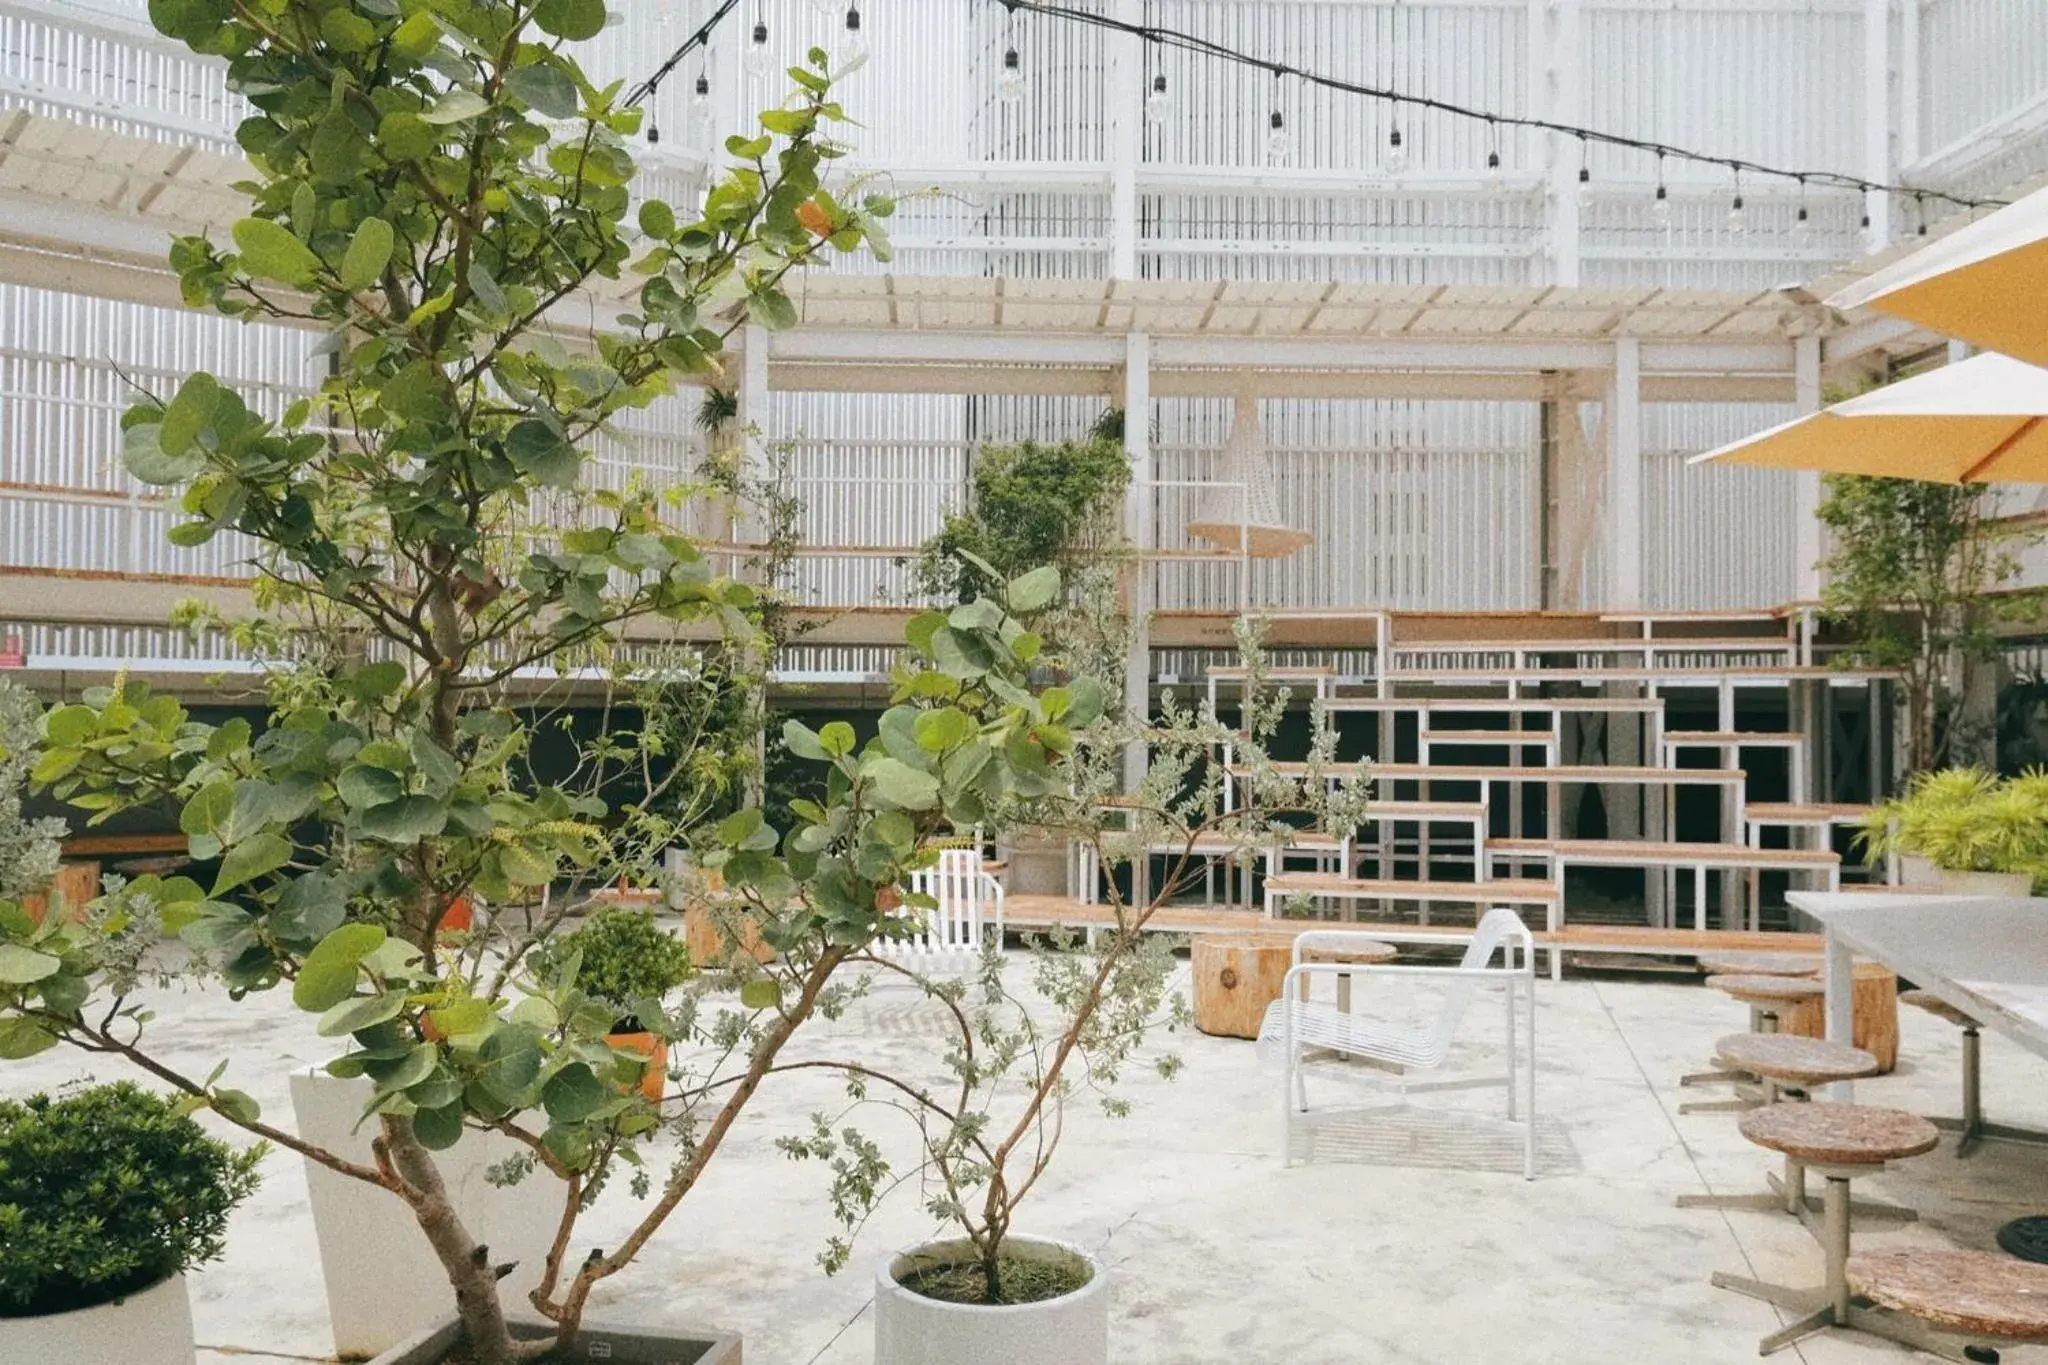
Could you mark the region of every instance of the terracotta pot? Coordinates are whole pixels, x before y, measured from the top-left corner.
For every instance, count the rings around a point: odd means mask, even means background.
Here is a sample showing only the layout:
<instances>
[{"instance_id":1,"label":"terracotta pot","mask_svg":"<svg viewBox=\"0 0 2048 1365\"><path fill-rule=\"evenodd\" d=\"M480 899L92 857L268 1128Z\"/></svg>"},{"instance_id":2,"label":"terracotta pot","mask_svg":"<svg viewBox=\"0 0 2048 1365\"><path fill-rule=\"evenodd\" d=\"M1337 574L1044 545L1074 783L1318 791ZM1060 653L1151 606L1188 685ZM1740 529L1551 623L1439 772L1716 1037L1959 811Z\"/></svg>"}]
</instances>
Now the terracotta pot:
<instances>
[{"instance_id":1,"label":"terracotta pot","mask_svg":"<svg viewBox=\"0 0 2048 1365\"><path fill-rule=\"evenodd\" d=\"M449 905L439 925L439 932L444 933L467 931L472 927L474 919L474 906L471 896L466 892L458 895Z\"/></svg>"},{"instance_id":2,"label":"terracotta pot","mask_svg":"<svg viewBox=\"0 0 2048 1365\"><path fill-rule=\"evenodd\" d=\"M773 959L775 950L761 941L756 921L749 916L740 920L740 943L734 946L725 931L715 919L709 905L694 903L686 908L684 916L684 939L693 961L701 966L724 967L736 953L746 952L757 962L765 963Z\"/></svg>"},{"instance_id":3,"label":"terracotta pot","mask_svg":"<svg viewBox=\"0 0 2048 1365\"><path fill-rule=\"evenodd\" d=\"M63 862L45 891L23 895L20 905L36 925L41 925L53 899L61 907L66 922L74 923L83 922L85 905L99 894L100 863L92 862Z\"/></svg>"},{"instance_id":4,"label":"terracotta pot","mask_svg":"<svg viewBox=\"0 0 2048 1365\"><path fill-rule=\"evenodd\" d=\"M638 1087L640 1094L651 1102L659 1102L664 1092L666 1079L667 1041L650 1032L615 1032L609 1035L608 1042L614 1049L632 1052L646 1058L646 1065Z\"/></svg>"}]
</instances>

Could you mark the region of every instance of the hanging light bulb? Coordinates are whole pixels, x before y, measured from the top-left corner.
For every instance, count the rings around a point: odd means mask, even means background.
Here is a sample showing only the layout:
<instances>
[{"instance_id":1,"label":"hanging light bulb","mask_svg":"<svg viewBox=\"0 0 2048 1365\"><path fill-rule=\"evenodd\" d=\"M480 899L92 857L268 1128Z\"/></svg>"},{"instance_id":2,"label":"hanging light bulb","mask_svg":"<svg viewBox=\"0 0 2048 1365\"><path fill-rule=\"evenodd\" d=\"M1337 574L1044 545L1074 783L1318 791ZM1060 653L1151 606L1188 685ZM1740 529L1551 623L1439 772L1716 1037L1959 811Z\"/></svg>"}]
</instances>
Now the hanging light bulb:
<instances>
[{"instance_id":1,"label":"hanging light bulb","mask_svg":"<svg viewBox=\"0 0 2048 1365\"><path fill-rule=\"evenodd\" d=\"M1668 229L1672 222L1672 209L1667 188L1661 181L1657 184L1650 212L1651 223L1658 229Z\"/></svg>"},{"instance_id":2,"label":"hanging light bulb","mask_svg":"<svg viewBox=\"0 0 2048 1365\"><path fill-rule=\"evenodd\" d=\"M1151 91L1145 102L1145 116L1148 123L1155 127L1161 126L1165 123L1169 108L1169 101L1166 76L1161 72L1153 77Z\"/></svg>"},{"instance_id":3,"label":"hanging light bulb","mask_svg":"<svg viewBox=\"0 0 2048 1365\"><path fill-rule=\"evenodd\" d=\"M1727 221L1727 226L1730 233L1739 235L1746 231L1748 224L1748 217L1742 194L1738 190L1733 197Z\"/></svg>"},{"instance_id":4,"label":"hanging light bulb","mask_svg":"<svg viewBox=\"0 0 2048 1365\"><path fill-rule=\"evenodd\" d=\"M1014 105L1022 102L1026 91L1026 82L1018 52L1013 46L1004 52L1002 71L998 83L998 95L1004 102Z\"/></svg>"},{"instance_id":5,"label":"hanging light bulb","mask_svg":"<svg viewBox=\"0 0 2048 1365\"><path fill-rule=\"evenodd\" d=\"M864 61L869 52L862 34L862 20L857 6L849 5L844 18L844 37L842 50L843 60L849 63Z\"/></svg>"},{"instance_id":6,"label":"hanging light bulb","mask_svg":"<svg viewBox=\"0 0 2048 1365\"><path fill-rule=\"evenodd\" d=\"M713 109L710 95L711 89L707 74L701 71L695 79L693 91L689 103L689 111L691 119L701 126L708 129L713 121Z\"/></svg>"},{"instance_id":7,"label":"hanging light bulb","mask_svg":"<svg viewBox=\"0 0 2048 1365\"><path fill-rule=\"evenodd\" d=\"M1496 189L1501 187L1503 180L1500 155L1497 150L1490 150L1487 159L1487 166L1490 185Z\"/></svg>"},{"instance_id":8,"label":"hanging light bulb","mask_svg":"<svg viewBox=\"0 0 2048 1365\"><path fill-rule=\"evenodd\" d=\"M766 75L772 65L769 44L769 31L765 22L758 19L752 27L750 44L744 59L744 66L748 74L758 78Z\"/></svg>"},{"instance_id":9,"label":"hanging light bulb","mask_svg":"<svg viewBox=\"0 0 2048 1365\"><path fill-rule=\"evenodd\" d=\"M1928 226L1926 204L1924 195L1915 193L1917 220L1916 236L1925 238L1928 234Z\"/></svg>"},{"instance_id":10,"label":"hanging light bulb","mask_svg":"<svg viewBox=\"0 0 2048 1365\"><path fill-rule=\"evenodd\" d=\"M1294 148L1292 137L1286 129L1284 117L1280 110L1276 109L1271 112L1269 120L1269 132L1266 144L1266 160L1269 165L1284 166L1291 160Z\"/></svg>"},{"instance_id":11,"label":"hanging light bulb","mask_svg":"<svg viewBox=\"0 0 2048 1365\"><path fill-rule=\"evenodd\" d=\"M1810 241L1811 235L1809 212L1805 204L1801 203L1797 208L1793 227L1791 231L1791 240L1793 245L1803 247Z\"/></svg>"},{"instance_id":12,"label":"hanging light bulb","mask_svg":"<svg viewBox=\"0 0 2048 1365\"><path fill-rule=\"evenodd\" d=\"M1590 193L1591 174L1588 166L1582 164L1578 172L1577 179L1576 196L1579 203L1584 204Z\"/></svg>"},{"instance_id":13,"label":"hanging light bulb","mask_svg":"<svg viewBox=\"0 0 2048 1365\"><path fill-rule=\"evenodd\" d=\"M1401 130L1397 126L1390 129L1387 152L1384 163L1389 174L1400 176L1409 166L1409 158Z\"/></svg>"}]
</instances>

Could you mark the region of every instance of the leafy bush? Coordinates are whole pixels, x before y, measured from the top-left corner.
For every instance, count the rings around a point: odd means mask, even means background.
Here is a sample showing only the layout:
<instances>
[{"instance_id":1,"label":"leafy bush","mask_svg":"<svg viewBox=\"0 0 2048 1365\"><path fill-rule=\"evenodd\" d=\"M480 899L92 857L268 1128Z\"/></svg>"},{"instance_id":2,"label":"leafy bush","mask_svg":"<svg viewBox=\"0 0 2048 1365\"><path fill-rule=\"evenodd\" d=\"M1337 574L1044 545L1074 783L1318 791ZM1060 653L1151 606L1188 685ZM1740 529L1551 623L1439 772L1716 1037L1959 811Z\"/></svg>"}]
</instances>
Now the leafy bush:
<instances>
[{"instance_id":1,"label":"leafy bush","mask_svg":"<svg viewBox=\"0 0 2048 1365\"><path fill-rule=\"evenodd\" d=\"M2006 780L1977 768L1955 768L1916 776L1905 793L1876 808L1863 822L1860 839L1875 856L1898 853L1922 857L1943 870L1958 872L2025 872L2041 877L2048 874L2048 770L2035 769Z\"/></svg>"},{"instance_id":2,"label":"leafy bush","mask_svg":"<svg viewBox=\"0 0 2048 1365\"><path fill-rule=\"evenodd\" d=\"M31 1316L88 1308L129 1295L220 1256L229 1212L255 1188L262 1146L238 1153L206 1134L167 1101L127 1082L56 1098L40 1094L23 1101L0 1102L0 1316Z\"/></svg>"},{"instance_id":3,"label":"leafy bush","mask_svg":"<svg viewBox=\"0 0 2048 1365\"><path fill-rule=\"evenodd\" d=\"M1045 565L1068 567L1078 550L1110 533L1130 472L1128 455L1118 442L1096 438L1084 442L991 448L982 452L973 467L971 507L966 512L948 517L942 529L922 546L918 570L920 585L929 594L966 603L983 594L999 592L1006 579ZM975 559L996 571L985 573Z\"/></svg>"},{"instance_id":4,"label":"leafy bush","mask_svg":"<svg viewBox=\"0 0 2048 1365\"><path fill-rule=\"evenodd\" d=\"M686 945L674 935L658 927L651 909L611 905L595 912L581 928L561 937L545 954L550 970L569 959L571 954L581 954L574 983L578 989L619 1009L619 1031L638 1031L636 1018L689 977L690 959Z\"/></svg>"},{"instance_id":5,"label":"leafy bush","mask_svg":"<svg viewBox=\"0 0 2048 1365\"><path fill-rule=\"evenodd\" d=\"M13 898L42 889L57 871L65 822L51 817L28 819L22 814L22 796L39 755L38 737L42 707L34 695L10 680L0 678L0 898Z\"/></svg>"}]
</instances>

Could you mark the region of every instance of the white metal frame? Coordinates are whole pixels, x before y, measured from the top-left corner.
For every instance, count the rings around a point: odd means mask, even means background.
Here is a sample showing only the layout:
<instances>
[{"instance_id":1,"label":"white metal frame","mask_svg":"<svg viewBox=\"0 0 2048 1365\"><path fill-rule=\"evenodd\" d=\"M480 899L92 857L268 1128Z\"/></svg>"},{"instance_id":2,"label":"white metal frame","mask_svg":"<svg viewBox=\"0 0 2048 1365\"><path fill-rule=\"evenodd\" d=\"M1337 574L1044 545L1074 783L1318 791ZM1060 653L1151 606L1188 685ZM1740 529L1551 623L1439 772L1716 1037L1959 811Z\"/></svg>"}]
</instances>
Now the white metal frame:
<instances>
[{"instance_id":1,"label":"white metal frame","mask_svg":"<svg viewBox=\"0 0 2048 1365\"><path fill-rule=\"evenodd\" d=\"M911 889L938 901L935 908L907 911L920 919L917 929L908 937L875 938L870 950L873 955L919 973L965 975L978 970L988 934L1000 942L1004 927L1004 887L982 867L983 855L978 843L972 848L942 850L934 867L913 874Z\"/></svg>"}]
</instances>

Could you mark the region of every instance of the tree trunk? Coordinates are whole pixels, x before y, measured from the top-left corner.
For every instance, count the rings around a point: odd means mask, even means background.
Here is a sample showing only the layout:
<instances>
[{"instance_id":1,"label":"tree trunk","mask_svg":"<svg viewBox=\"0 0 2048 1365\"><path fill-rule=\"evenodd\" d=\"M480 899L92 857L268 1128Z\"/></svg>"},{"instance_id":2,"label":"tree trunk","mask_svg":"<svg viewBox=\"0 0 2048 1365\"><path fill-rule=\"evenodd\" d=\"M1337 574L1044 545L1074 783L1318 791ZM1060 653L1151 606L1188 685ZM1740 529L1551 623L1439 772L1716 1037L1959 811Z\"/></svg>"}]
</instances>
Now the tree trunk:
<instances>
[{"instance_id":1,"label":"tree trunk","mask_svg":"<svg viewBox=\"0 0 2048 1365\"><path fill-rule=\"evenodd\" d=\"M442 1177L428 1150L416 1139L409 1117L386 1115L380 1119L383 1146L395 1171L415 1191L409 1202L421 1228L448 1275L465 1335L478 1365L513 1365L521 1358L509 1330L498 1291L498 1281L486 1248L474 1242L450 1203Z\"/></svg>"}]
</instances>

